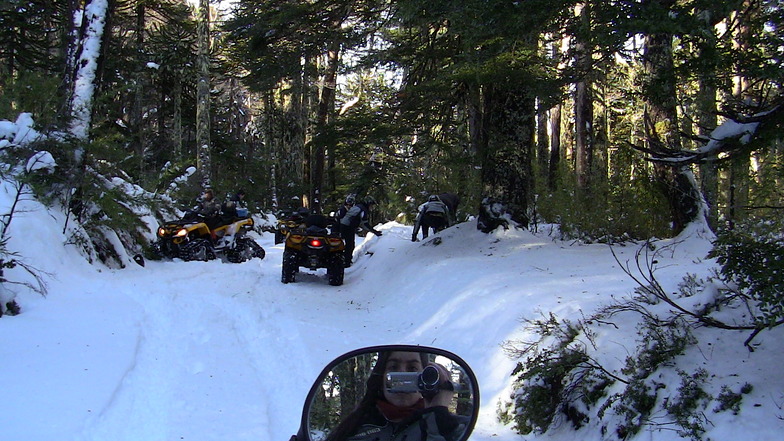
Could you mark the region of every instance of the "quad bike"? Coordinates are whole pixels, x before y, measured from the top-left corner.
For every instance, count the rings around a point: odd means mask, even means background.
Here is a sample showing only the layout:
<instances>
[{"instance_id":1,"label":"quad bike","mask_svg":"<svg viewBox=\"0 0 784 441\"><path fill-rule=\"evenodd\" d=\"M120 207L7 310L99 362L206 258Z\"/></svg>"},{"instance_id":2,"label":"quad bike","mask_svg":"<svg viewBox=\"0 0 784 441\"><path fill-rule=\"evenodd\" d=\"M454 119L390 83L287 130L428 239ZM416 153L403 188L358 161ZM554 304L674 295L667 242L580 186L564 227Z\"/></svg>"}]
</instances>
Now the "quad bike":
<instances>
[{"instance_id":1,"label":"quad bike","mask_svg":"<svg viewBox=\"0 0 784 441\"><path fill-rule=\"evenodd\" d=\"M477 422L480 401L478 382L469 365L455 354L437 348L408 345L390 345L364 348L352 351L339 357L325 367L312 386L304 404L299 430L289 441L323 441L329 437L339 440L349 438L359 429L376 434L379 439L406 439L420 441L467 441ZM395 395L424 400L423 408L415 411L405 422L386 426L368 425L356 420L357 413L351 415L347 409L369 412L361 407L367 397L382 394L392 403ZM410 364L398 365L402 361L414 360L415 370Z\"/></svg>"},{"instance_id":2,"label":"quad bike","mask_svg":"<svg viewBox=\"0 0 784 441\"><path fill-rule=\"evenodd\" d=\"M265 250L251 238L247 236L247 232L253 229L254 221L249 217L219 217L217 225L210 228L210 223L202 216L189 211L181 220L167 222L158 228L157 234L158 240L154 247L158 255L165 258L179 258L186 261L208 261L223 255L228 262L239 263L255 258L263 259L265 255Z\"/></svg>"},{"instance_id":3,"label":"quad bike","mask_svg":"<svg viewBox=\"0 0 784 441\"><path fill-rule=\"evenodd\" d=\"M326 268L329 285L337 286L342 285L344 277L344 255L345 243L339 235L330 234L326 228L310 226L306 228L299 227L288 230L285 239L285 245L282 264L282 284L295 282L296 275L299 271L299 267L305 267L313 271L319 268Z\"/></svg>"},{"instance_id":4,"label":"quad bike","mask_svg":"<svg viewBox=\"0 0 784 441\"><path fill-rule=\"evenodd\" d=\"M276 245L284 242L286 238L287 233L292 230L298 228L302 227L302 221L297 219L280 219L277 223L275 231L275 237L274 241Z\"/></svg>"},{"instance_id":5,"label":"quad bike","mask_svg":"<svg viewBox=\"0 0 784 441\"><path fill-rule=\"evenodd\" d=\"M274 242L276 245L284 242L287 234L291 230L305 226L304 225L304 220L309 211L300 209L287 215L283 212L280 213L274 232Z\"/></svg>"}]
</instances>

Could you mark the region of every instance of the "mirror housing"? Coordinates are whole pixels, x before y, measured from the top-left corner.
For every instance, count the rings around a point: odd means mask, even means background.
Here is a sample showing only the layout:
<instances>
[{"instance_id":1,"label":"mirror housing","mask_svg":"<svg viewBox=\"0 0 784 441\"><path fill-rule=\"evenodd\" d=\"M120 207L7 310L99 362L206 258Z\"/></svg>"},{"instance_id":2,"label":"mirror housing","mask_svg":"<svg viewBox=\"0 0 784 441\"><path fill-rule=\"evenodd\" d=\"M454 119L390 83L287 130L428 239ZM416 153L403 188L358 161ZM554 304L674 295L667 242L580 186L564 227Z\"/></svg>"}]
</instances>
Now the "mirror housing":
<instances>
[{"instance_id":1,"label":"mirror housing","mask_svg":"<svg viewBox=\"0 0 784 441\"><path fill-rule=\"evenodd\" d=\"M362 348L347 353L335 359L322 370L310 390L304 405L298 435L292 436L291 441L327 441L329 436L354 410L366 395L370 377L374 376L373 384L382 384L387 392L420 397L426 406L441 406L437 413L434 407L419 412L423 415L429 410L431 415L449 415L429 417L438 421L437 428L450 427L451 433L443 437L442 441L466 441L474 429L479 409L479 387L476 377L467 363L455 354L438 348L410 345L386 345ZM414 372L410 369L406 372L392 372L380 376L378 362L382 354L391 354L392 352L417 353L420 360L427 365ZM342 429L330 441L345 441L346 437L335 439ZM444 391L437 403L435 396L440 391ZM442 425L443 418L447 418L451 423ZM439 365L439 374L434 367ZM390 355L383 355L386 360Z\"/></svg>"}]
</instances>

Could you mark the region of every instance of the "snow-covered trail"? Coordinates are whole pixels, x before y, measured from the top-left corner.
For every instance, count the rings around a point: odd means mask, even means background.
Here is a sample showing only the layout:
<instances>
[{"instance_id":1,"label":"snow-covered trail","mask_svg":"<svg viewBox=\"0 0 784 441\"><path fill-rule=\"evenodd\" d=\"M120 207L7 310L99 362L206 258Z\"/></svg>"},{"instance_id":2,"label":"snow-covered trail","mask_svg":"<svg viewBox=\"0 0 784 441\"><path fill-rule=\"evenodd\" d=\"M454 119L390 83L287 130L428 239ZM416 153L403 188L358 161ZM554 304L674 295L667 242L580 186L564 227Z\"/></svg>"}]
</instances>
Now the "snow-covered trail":
<instances>
[{"instance_id":1,"label":"snow-covered trail","mask_svg":"<svg viewBox=\"0 0 784 441\"><path fill-rule=\"evenodd\" d=\"M137 342L130 365L108 402L88 420L81 438L85 440L230 439L278 439L291 434L274 432L282 427L295 427L299 417L298 410L310 384L280 383L281 372L287 372L294 378L315 374L321 366L311 367L310 351L299 327L302 322L301 296L279 283L280 249L267 246L268 258L235 265L218 262L148 262L146 269L132 270L134 283L120 285L127 295L141 305ZM292 397L292 403L283 402L279 397ZM209 421L209 424L192 424L193 421ZM280 421L291 421L281 426Z\"/></svg>"},{"instance_id":2,"label":"snow-covered trail","mask_svg":"<svg viewBox=\"0 0 784 441\"><path fill-rule=\"evenodd\" d=\"M18 397L19 408L2 409L0 423L7 422L0 441L70 439L81 441L234 440L285 441L298 429L302 404L315 377L327 363L343 353L364 346L399 343L435 346L454 352L468 362L480 381L482 408L472 441L500 441L519 438L497 422L498 400L508 396L509 376L516 362L505 355L501 344L521 337L521 317L537 318L543 311L574 318L608 300L611 295L629 293L635 284L623 275L607 246L573 246L522 230L499 231L488 236L477 232L473 223L462 224L440 233L442 244L410 241L411 227L392 223L381 226L384 236L359 239L354 266L347 270L344 286L330 287L322 270L315 274L303 269L293 285L280 283L282 245L273 245L271 233L258 238L267 253L266 258L238 264L211 262L150 262L144 267L97 271L89 265L75 264L80 257L51 253L40 261L47 268L59 269L48 298L30 299L20 320L2 322L8 335L31 335L41 344L29 349L23 342L7 342L2 351L9 354L23 353L43 362L33 370L19 363L5 368L9 376L33 375L38 381L7 385L8 396ZM617 250L622 258L635 252L634 246Z\"/></svg>"}]
</instances>

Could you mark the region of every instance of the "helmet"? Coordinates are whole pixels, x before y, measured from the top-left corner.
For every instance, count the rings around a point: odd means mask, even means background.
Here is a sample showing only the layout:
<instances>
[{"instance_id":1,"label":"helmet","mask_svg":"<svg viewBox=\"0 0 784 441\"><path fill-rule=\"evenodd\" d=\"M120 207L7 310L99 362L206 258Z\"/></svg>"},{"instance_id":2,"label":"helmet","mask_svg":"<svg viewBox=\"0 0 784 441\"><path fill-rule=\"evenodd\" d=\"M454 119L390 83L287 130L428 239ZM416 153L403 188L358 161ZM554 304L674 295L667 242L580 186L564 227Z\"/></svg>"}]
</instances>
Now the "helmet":
<instances>
[{"instance_id":1,"label":"helmet","mask_svg":"<svg viewBox=\"0 0 784 441\"><path fill-rule=\"evenodd\" d=\"M366 205L370 205L377 204L376 200L371 196L367 196L365 199L365 203Z\"/></svg>"},{"instance_id":2,"label":"helmet","mask_svg":"<svg viewBox=\"0 0 784 441\"><path fill-rule=\"evenodd\" d=\"M438 196L434 194L428 197L428 201L438 201L440 200Z\"/></svg>"},{"instance_id":3,"label":"helmet","mask_svg":"<svg viewBox=\"0 0 784 441\"><path fill-rule=\"evenodd\" d=\"M355 202L355 198L353 194L346 196L345 203L348 204L353 205Z\"/></svg>"}]
</instances>

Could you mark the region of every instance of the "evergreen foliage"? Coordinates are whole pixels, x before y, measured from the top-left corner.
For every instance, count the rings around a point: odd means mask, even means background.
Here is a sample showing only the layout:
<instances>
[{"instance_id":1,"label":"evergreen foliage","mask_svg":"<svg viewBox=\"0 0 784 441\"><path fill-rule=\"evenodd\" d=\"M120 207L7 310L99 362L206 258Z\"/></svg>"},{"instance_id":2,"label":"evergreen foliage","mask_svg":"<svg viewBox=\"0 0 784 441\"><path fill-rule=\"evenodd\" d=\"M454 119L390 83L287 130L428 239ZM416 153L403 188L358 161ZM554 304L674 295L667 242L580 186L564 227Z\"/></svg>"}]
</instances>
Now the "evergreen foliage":
<instances>
[{"instance_id":1,"label":"evergreen foliage","mask_svg":"<svg viewBox=\"0 0 784 441\"><path fill-rule=\"evenodd\" d=\"M26 70L14 76L0 73L0 99L0 119L15 120L20 113L27 112L38 116L35 123L41 127L50 127L56 123L59 103L57 99L60 78L37 71ZM43 100L42 97L50 97Z\"/></svg>"},{"instance_id":2,"label":"evergreen foliage","mask_svg":"<svg viewBox=\"0 0 784 441\"><path fill-rule=\"evenodd\" d=\"M409 0L393 3L368 0L351 3L253 0L236 4L230 16L216 15L211 59L213 174L220 193L246 187L253 205L273 209L306 201L315 179L324 181L319 200L328 212L350 191L375 195L381 219L410 219L421 199L432 192L451 191L462 195L464 217L476 215L483 196L494 196L519 223L559 222L565 235L590 241L668 236L670 190L655 185L655 167L634 148L647 146L643 100L665 92L646 88L640 40L648 35L672 34L674 98L682 133L665 133L668 138L680 137L684 146L703 147L702 110L708 88L713 88L718 120L760 118L759 133L745 146L732 146L735 169L718 164L717 200L708 200L717 217L729 222L766 217L762 212L737 209L738 204L753 207L780 205L781 145L779 140L782 65L778 61L783 13L775 4L745 9L740 1L610 2L585 4L589 13L577 14L583 4L572 2L427 2ZM167 188L165 170L175 170L174 177L195 162L195 18L183 2L122 0L112 9L99 82L92 134L104 157L125 171L131 181L151 190ZM1 42L0 115L12 121L18 111L31 111L43 129L64 122L67 96L57 82L66 69L69 2L21 0L3 5ZM589 86L593 110L589 188L583 188L575 159L573 89L581 81ZM337 46L339 82L325 114L317 107L326 82L327 53ZM559 140L543 140L533 112L545 114L555 105L563 109ZM312 175L321 148L326 153L324 177ZM561 150L546 158L548 145L557 141ZM759 166L753 169L742 158L754 154ZM586 65L576 61L581 52L592 58ZM327 115L323 125L316 125L318 115ZM525 127L524 131L506 131L505 127Z\"/></svg>"},{"instance_id":3,"label":"evergreen foliage","mask_svg":"<svg viewBox=\"0 0 784 441\"><path fill-rule=\"evenodd\" d=\"M696 343L688 323L682 320L655 320L642 316L638 326L639 345L630 351L623 366L615 370L601 365L590 355L598 350L595 344L597 336L619 331L610 319L620 312L607 310L577 323L557 319L553 314L542 320L527 321L527 329L538 337L532 343L508 342L506 348L511 357L526 357L513 372L513 394L498 410L500 421L513 424L520 434L541 434L561 426L567 420L576 431L590 423L612 439L631 439L645 428L673 426L680 436L700 441L709 421L704 412L712 404L716 412L737 408L743 394L750 392L753 386L746 384L740 393L732 392L726 385L721 387L721 393L714 397L707 391L713 386L709 370L698 369L692 373L681 371L674 372L680 379L680 386L674 391L667 391L659 379L669 373L677 358ZM621 318L625 322L632 317Z\"/></svg>"},{"instance_id":4,"label":"evergreen foliage","mask_svg":"<svg viewBox=\"0 0 784 441\"><path fill-rule=\"evenodd\" d=\"M712 254L721 266L720 274L731 288L749 301L753 306L755 325L760 328L770 328L784 324L784 241L781 234L782 223L779 218L777 221L759 222L731 230L725 230L719 234Z\"/></svg>"}]
</instances>

